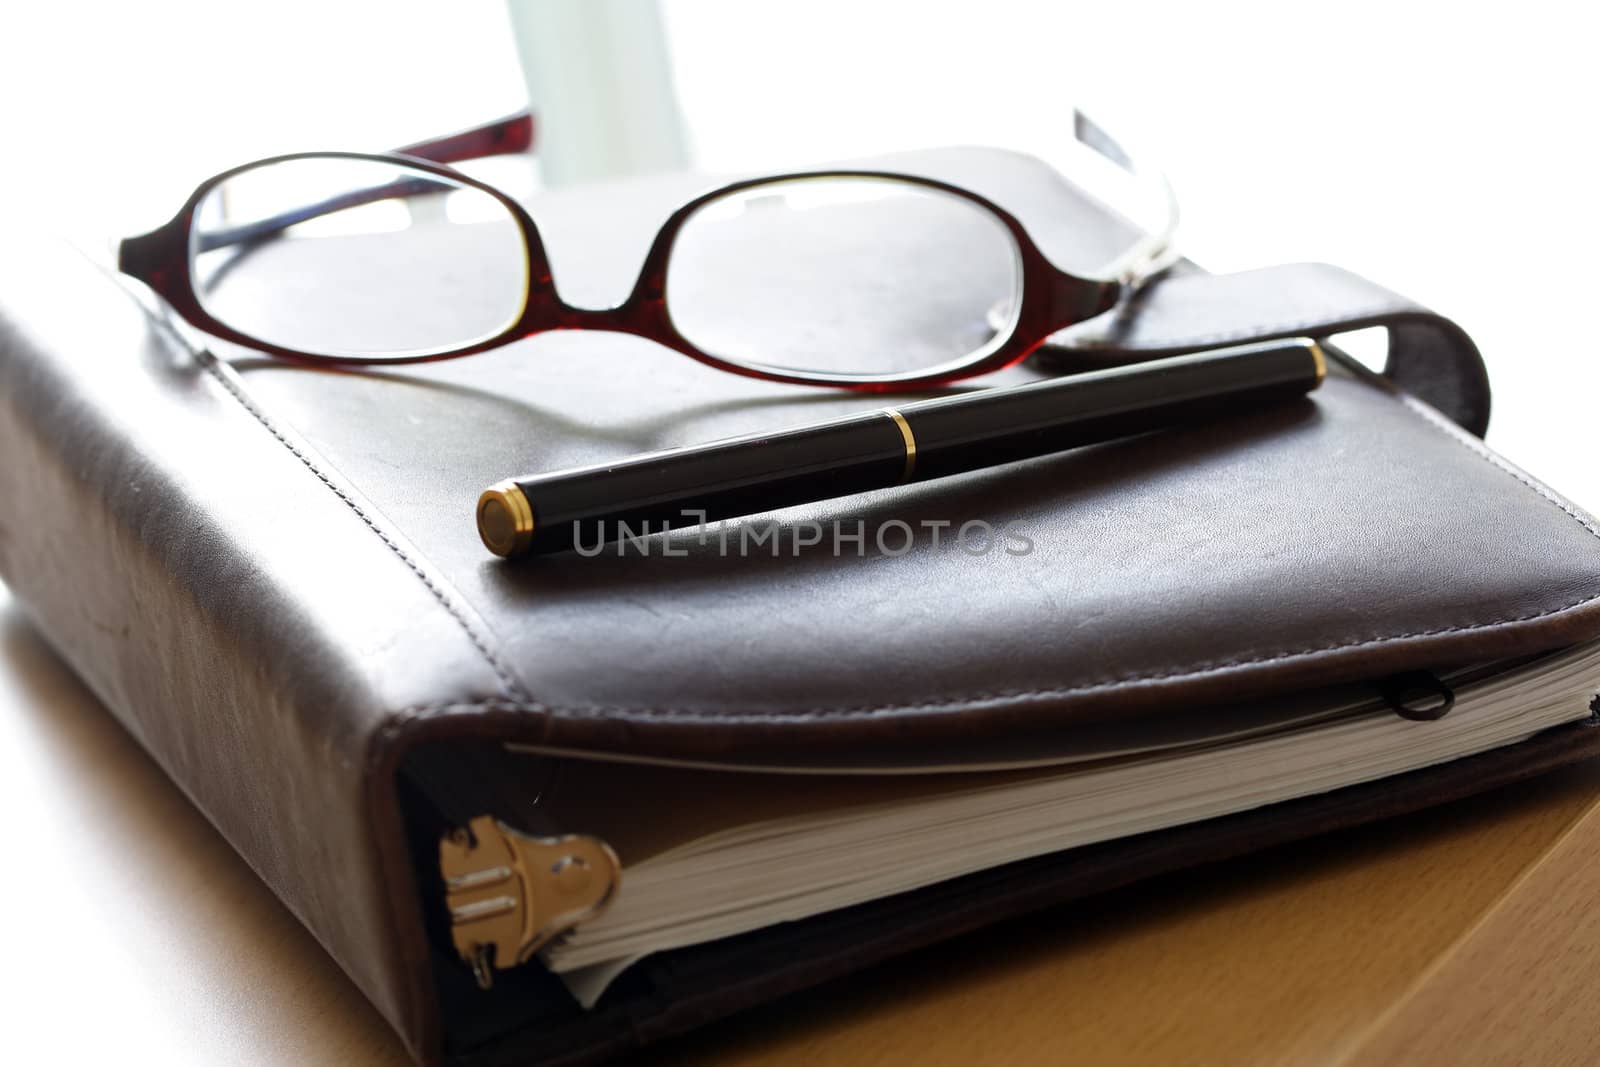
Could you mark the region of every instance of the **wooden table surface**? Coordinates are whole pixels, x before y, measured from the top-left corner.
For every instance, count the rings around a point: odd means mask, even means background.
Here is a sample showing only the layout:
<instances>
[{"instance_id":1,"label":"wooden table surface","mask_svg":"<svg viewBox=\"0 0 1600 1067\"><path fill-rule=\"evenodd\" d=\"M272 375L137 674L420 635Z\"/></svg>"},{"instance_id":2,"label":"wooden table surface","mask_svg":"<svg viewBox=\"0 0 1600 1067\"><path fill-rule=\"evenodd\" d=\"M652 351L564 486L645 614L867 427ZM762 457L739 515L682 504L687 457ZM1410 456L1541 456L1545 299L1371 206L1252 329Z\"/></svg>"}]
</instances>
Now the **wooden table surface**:
<instances>
[{"instance_id":1,"label":"wooden table surface","mask_svg":"<svg viewBox=\"0 0 1600 1067\"><path fill-rule=\"evenodd\" d=\"M1591 903L1600 888L1600 764L1578 767L1435 811L1168 878L958 940L707 1029L653 1053L658 1064L1010 1064L1035 1062L1308 1064L1593 1063L1600 1018L1590 1002L1600 974L1600 933ZM378 1064L406 1062L396 1038L327 956L52 652L0 589L0 795L14 827L8 876L0 880L0 990L13 1049L38 1050L10 1063L57 1062L64 1047L75 1062Z\"/></svg>"}]
</instances>

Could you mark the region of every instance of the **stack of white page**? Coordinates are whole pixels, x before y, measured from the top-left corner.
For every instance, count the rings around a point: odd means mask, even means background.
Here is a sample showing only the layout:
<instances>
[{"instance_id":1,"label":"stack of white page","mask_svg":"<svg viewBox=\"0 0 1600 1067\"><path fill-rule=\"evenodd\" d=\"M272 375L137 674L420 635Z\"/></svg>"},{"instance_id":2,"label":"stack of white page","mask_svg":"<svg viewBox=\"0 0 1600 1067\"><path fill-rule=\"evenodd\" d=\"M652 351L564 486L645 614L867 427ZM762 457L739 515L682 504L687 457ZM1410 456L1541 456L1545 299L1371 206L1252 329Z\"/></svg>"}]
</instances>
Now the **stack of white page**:
<instances>
[{"instance_id":1,"label":"stack of white page","mask_svg":"<svg viewBox=\"0 0 1600 1067\"><path fill-rule=\"evenodd\" d=\"M1437 721L1410 721L1386 707L1372 688L1348 688L1222 714L1192 715L1140 726L1141 744L1128 731L1093 734L1079 751L1054 755L1051 766L1007 766L923 774L727 771L575 761L567 766L549 809L563 831L593 834L612 844L624 862L622 888L611 908L544 952L543 959L587 1005L631 962L656 951L696 944L849 906L1042 854L1193 822L1382 778L1507 745L1547 728L1587 717L1600 680L1600 642L1502 668L1460 672L1447 678L1457 693L1454 709Z\"/></svg>"}]
</instances>

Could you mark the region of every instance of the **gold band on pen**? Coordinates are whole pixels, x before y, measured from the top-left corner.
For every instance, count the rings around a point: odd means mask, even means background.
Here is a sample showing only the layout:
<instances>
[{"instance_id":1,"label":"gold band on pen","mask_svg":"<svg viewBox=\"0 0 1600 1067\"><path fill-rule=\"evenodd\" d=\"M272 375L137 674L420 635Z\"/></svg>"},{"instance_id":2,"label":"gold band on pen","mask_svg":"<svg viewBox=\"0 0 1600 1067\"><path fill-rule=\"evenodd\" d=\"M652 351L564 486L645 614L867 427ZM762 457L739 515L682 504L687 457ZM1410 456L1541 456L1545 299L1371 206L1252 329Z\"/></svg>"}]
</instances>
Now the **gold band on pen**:
<instances>
[{"instance_id":1,"label":"gold band on pen","mask_svg":"<svg viewBox=\"0 0 1600 1067\"><path fill-rule=\"evenodd\" d=\"M915 437L908 423L898 410L891 408L886 408L881 411L894 422L902 435L905 452L904 467L901 479L902 483L910 481L915 471L917 447Z\"/></svg>"},{"instance_id":2,"label":"gold band on pen","mask_svg":"<svg viewBox=\"0 0 1600 1067\"><path fill-rule=\"evenodd\" d=\"M484 490L478 501L476 513L478 530L484 545L495 555L508 558L526 551L531 541L535 526L535 520L529 500L514 481L504 481Z\"/></svg>"},{"instance_id":3,"label":"gold band on pen","mask_svg":"<svg viewBox=\"0 0 1600 1067\"><path fill-rule=\"evenodd\" d=\"M1326 377L1327 372L1325 355L1320 345L1314 340L1307 340L1307 346L1313 356L1316 382L1319 386Z\"/></svg>"}]
</instances>

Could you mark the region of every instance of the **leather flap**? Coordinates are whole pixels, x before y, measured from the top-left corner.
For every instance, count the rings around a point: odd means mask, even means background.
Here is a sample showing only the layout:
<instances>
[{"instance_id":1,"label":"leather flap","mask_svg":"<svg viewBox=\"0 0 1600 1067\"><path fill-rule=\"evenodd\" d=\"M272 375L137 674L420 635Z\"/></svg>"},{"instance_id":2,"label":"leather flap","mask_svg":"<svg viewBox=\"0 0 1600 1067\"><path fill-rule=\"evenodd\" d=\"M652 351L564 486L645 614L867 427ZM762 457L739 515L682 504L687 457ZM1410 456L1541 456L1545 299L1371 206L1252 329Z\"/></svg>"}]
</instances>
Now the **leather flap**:
<instances>
[{"instance_id":1,"label":"leather flap","mask_svg":"<svg viewBox=\"0 0 1600 1067\"><path fill-rule=\"evenodd\" d=\"M943 762L981 736L1041 745L1071 721L1157 712L1562 645L1597 633L1600 543L1592 520L1425 406L1371 376L1336 374L1309 401L1008 467L780 512L775 540L724 550L724 538L683 531L645 555L561 556L504 564L482 550L472 523L480 489L503 478L829 417L882 399L728 376L634 337L571 331L546 334L465 360L365 374L304 370L233 353L250 396L297 430L474 610L517 685L510 698L462 702L441 677L438 701L415 715L487 713L509 736L596 753L818 763L918 745ZM600 304L627 291L655 226L695 183L665 179L547 196L532 205L563 293ZM1061 252L1070 220L1082 248L1106 250L1125 237L1125 224L1027 157L965 149L884 163L967 181L997 197ZM897 260L883 241L882 300L889 307L922 291L930 267ZM1204 301L1189 310L1197 331L1214 329L1218 311ZM1270 333L1287 311L1268 296L1257 310ZM1297 308L1316 295L1300 284Z\"/></svg>"}]
</instances>

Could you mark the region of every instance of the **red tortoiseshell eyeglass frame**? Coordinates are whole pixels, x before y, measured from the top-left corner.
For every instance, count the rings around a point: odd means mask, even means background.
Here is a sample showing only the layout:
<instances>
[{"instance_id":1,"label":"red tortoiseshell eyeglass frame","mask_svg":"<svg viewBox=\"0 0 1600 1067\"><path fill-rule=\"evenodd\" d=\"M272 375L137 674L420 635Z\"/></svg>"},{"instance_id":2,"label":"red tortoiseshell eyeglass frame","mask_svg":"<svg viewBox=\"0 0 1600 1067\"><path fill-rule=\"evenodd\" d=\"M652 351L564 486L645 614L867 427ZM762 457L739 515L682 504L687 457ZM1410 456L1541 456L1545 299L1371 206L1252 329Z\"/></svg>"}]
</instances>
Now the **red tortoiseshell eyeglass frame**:
<instances>
[{"instance_id":1,"label":"red tortoiseshell eyeglass frame","mask_svg":"<svg viewBox=\"0 0 1600 1067\"><path fill-rule=\"evenodd\" d=\"M1108 267L1105 277L1081 277L1058 268L1042 252L1016 217L990 200L967 189L922 176L879 170L816 170L769 176L726 184L687 201L666 219L654 240L628 298L613 308L593 309L570 306L558 295L536 223L523 206L506 194L448 164L528 151L535 141L533 116L525 112L479 127L383 153L315 152L275 156L233 168L201 183L170 222L149 233L123 240L118 247L118 270L146 284L190 324L211 335L285 360L324 365L396 364L437 361L476 354L545 331L571 329L615 331L645 338L717 369L764 380L875 392L922 389L997 371L1021 362L1053 333L1112 309L1129 291L1173 262L1171 234L1177 215L1170 191L1160 179L1170 216L1166 227L1143 238ZM667 267L680 229L700 207L729 195L779 182L820 178L893 180L965 200L988 212L1009 231L1021 263L1020 298L1008 334L970 356L922 371L861 375L803 371L735 362L709 353L687 340L673 322L665 298ZM468 344L432 350L380 355L328 354L283 347L236 330L207 312L196 291L191 248L193 222L206 195L231 177L254 168L302 159L349 159L387 163L481 191L498 201L515 221L524 240L529 268L528 290L522 313L503 331ZM242 242L270 236L306 219L397 194L391 189L355 193L247 227L249 234L230 239ZM1136 169L1119 146L1080 114L1075 116L1078 139L1132 173Z\"/></svg>"}]
</instances>

